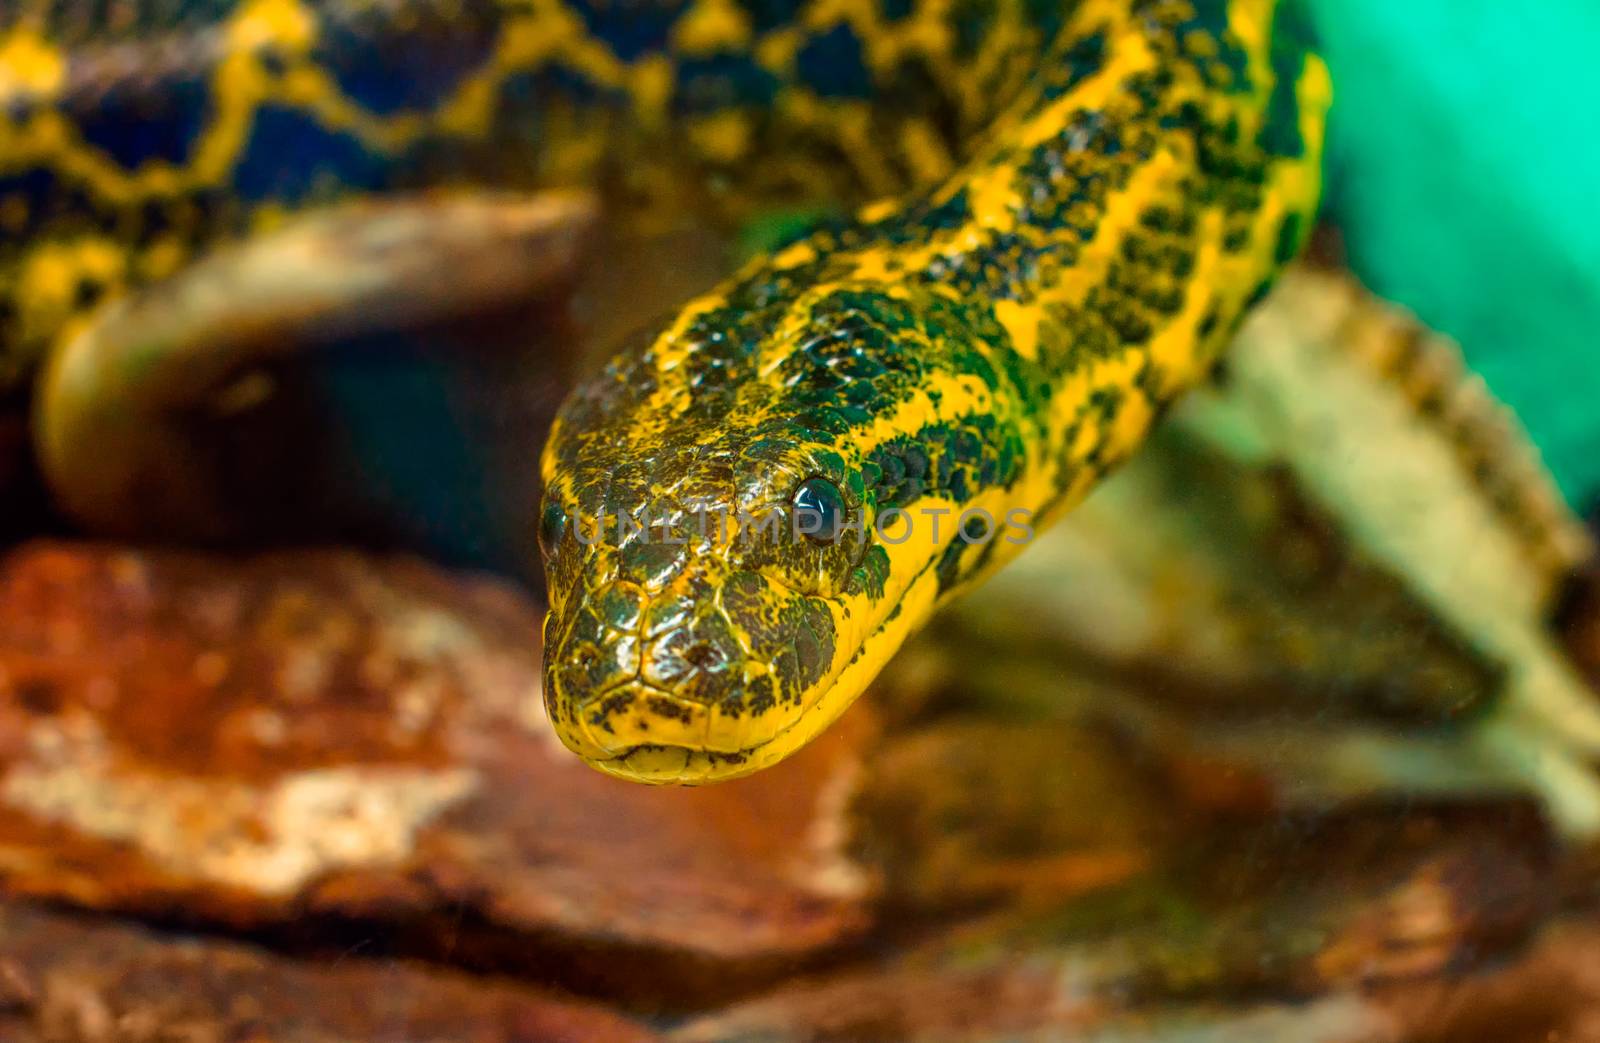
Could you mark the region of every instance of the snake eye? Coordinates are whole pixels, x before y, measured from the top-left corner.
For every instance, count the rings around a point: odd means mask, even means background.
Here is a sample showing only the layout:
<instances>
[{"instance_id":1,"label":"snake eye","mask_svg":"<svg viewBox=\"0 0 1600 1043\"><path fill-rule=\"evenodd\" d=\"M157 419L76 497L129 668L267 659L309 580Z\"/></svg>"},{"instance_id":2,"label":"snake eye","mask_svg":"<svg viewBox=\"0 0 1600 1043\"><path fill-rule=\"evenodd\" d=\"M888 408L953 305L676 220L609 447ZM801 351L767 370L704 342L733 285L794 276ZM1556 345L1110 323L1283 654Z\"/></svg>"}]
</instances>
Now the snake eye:
<instances>
[{"instance_id":1,"label":"snake eye","mask_svg":"<svg viewBox=\"0 0 1600 1043\"><path fill-rule=\"evenodd\" d=\"M796 529L814 543L828 544L836 540L844 524L847 507L839 488L826 478L814 477L803 481L791 495L791 505L798 515Z\"/></svg>"},{"instance_id":2,"label":"snake eye","mask_svg":"<svg viewBox=\"0 0 1600 1043\"><path fill-rule=\"evenodd\" d=\"M540 549L547 560L553 556L566 531L568 519L565 512L558 503L551 501L544 506L541 516L538 535Z\"/></svg>"}]
</instances>

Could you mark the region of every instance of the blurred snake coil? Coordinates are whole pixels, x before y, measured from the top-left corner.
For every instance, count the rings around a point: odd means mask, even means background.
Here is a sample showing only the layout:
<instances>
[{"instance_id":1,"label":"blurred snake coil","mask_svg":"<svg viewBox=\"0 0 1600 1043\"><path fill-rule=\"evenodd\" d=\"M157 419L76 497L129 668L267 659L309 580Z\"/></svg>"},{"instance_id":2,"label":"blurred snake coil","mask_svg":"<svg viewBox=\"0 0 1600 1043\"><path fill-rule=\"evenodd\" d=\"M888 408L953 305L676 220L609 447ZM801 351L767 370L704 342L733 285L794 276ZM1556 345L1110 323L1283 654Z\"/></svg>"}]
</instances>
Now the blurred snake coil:
<instances>
[{"instance_id":1,"label":"blurred snake coil","mask_svg":"<svg viewBox=\"0 0 1600 1043\"><path fill-rule=\"evenodd\" d=\"M546 444L541 532L548 579L546 706L562 741L597 768L639 781L696 783L742 775L778 761L826 729L937 605L1019 552L1024 542L970 531L979 514L1047 526L1138 446L1165 405L1204 377L1242 318L1301 247L1317 205L1330 78L1293 0L20 0L0 11L0 390L19 397L42 359L118 296L171 279L219 245L259 236L344 201L425 193L526 193L575 186L599 189L614 219L661 225L689 216L730 225L774 205L854 208L745 267L632 345L570 397ZM697 526L706 516L793 521L803 509L850 530L845 539L753 538L738 525ZM650 525L605 531L605 519L644 515Z\"/></svg>"}]
</instances>

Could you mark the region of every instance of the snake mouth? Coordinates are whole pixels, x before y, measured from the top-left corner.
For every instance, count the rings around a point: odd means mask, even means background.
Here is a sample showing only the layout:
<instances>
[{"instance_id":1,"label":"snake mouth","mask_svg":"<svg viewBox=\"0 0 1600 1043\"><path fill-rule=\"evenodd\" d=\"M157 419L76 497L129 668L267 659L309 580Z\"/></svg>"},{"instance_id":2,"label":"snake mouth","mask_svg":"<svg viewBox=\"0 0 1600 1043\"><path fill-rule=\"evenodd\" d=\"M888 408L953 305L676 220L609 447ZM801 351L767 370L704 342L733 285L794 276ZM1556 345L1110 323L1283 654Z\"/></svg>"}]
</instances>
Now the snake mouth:
<instances>
[{"instance_id":1,"label":"snake mouth","mask_svg":"<svg viewBox=\"0 0 1600 1043\"><path fill-rule=\"evenodd\" d=\"M747 753L723 754L705 750L665 744L639 744L611 758L588 760L591 765L606 774L633 782L655 785L696 785L726 781L752 773L758 766Z\"/></svg>"},{"instance_id":2,"label":"snake mouth","mask_svg":"<svg viewBox=\"0 0 1600 1043\"><path fill-rule=\"evenodd\" d=\"M726 574L717 560L705 558L655 592L627 579L586 588L546 618L546 714L562 743L592 766L613 776L654 784L695 784L737 778L777 761L810 738L825 722L811 713L828 684L840 651L834 609L821 599L794 590L762 574L741 570Z\"/></svg>"},{"instance_id":3,"label":"snake mouth","mask_svg":"<svg viewBox=\"0 0 1600 1043\"><path fill-rule=\"evenodd\" d=\"M757 756L763 742L746 749L749 720L742 712L721 710L635 678L614 686L589 699L570 716L551 715L552 724L563 743L591 766L616 777L655 785L689 785L721 781L750 773L766 762Z\"/></svg>"},{"instance_id":4,"label":"snake mouth","mask_svg":"<svg viewBox=\"0 0 1600 1043\"><path fill-rule=\"evenodd\" d=\"M760 646L768 655L752 656L743 640L716 658L695 651L710 644L704 619L725 616L700 616L700 629L679 624L661 638L661 655L594 656L592 662L573 652L567 640L546 644L557 649L547 664L545 693L548 718L562 743L591 767L616 778L652 785L702 785L738 779L780 762L821 734L856 699L933 603L935 576L931 565L920 571L908 590L886 601L895 605L864 632L837 628L832 614L806 628L800 616L777 633L780 639ZM790 594L789 606L814 604L816 600ZM783 678L806 682L782 688ZM679 659L696 669L676 670ZM730 605L725 585L722 607Z\"/></svg>"}]
</instances>

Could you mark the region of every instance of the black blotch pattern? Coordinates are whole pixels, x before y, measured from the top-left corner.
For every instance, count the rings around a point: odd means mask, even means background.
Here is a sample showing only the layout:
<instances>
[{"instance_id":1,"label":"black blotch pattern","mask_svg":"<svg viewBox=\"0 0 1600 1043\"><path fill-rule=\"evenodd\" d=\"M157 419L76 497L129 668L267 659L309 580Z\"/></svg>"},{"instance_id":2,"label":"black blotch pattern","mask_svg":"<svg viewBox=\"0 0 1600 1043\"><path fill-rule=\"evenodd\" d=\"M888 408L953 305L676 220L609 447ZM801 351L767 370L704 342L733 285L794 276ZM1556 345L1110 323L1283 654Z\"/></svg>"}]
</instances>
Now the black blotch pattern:
<instances>
[{"instance_id":1,"label":"black blotch pattern","mask_svg":"<svg viewBox=\"0 0 1600 1043\"><path fill-rule=\"evenodd\" d=\"M1297 254L1303 238L1304 220L1300 214L1293 213L1286 216L1280 225L1274 253L1275 261L1281 265L1289 263Z\"/></svg>"},{"instance_id":2,"label":"black blotch pattern","mask_svg":"<svg viewBox=\"0 0 1600 1043\"><path fill-rule=\"evenodd\" d=\"M848 23L840 23L825 32L810 38L801 48L796 57L796 65L800 81L822 97L865 98L872 92L872 77L866 65L862 42Z\"/></svg>"},{"instance_id":3,"label":"black blotch pattern","mask_svg":"<svg viewBox=\"0 0 1600 1043\"><path fill-rule=\"evenodd\" d=\"M258 111L249 142L233 171L233 186L240 198L248 202L273 200L291 203L307 201L319 194L328 195L382 188L391 169L390 161L367 150L358 140L347 134L329 131L301 111L267 105Z\"/></svg>"},{"instance_id":4,"label":"black blotch pattern","mask_svg":"<svg viewBox=\"0 0 1600 1043\"><path fill-rule=\"evenodd\" d=\"M622 61L633 61L645 54L665 50L674 24L689 5L689 0L570 0L570 8L580 16L591 33L604 41Z\"/></svg>"},{"instance_id":5,"label":"black blotch pattern","mask_svg":"<svg viewBox=\"0 0 1600 1043\"><path fill-rule=\"evenodd\" d=\"M1301 128L1297 93L1298 83L1309 53L1316 45L1316 31L1304 0L1281 0L1275 13L1271 52L1271 65L1276 78L1259 144L1269 154L1286 157L1299 157L1305 154L1306 144Z\"/></svg>"},{"instance_id":6,"label":"black blotch pattern","mask_svg":"<svg viewBox=\"0 0 1600 1043\"><path fill-rule=\"evenodd\" d=\"M351 11L334 8L334 15L325 20L311 58L334 74L342 90L360 105L380 114L432 108L454 93L463 77L482 65L495 47L499 22L494 5L459 5L447 10L435 2L414 3L409 21L403 26L379 8Z\"/></svg>"},{"instance_id":7,"label":"black blotch pattern","mask_svg":"<svg viewBox=\"0 0 1600 1043\"><path fill-rule=\"evenodd\" d=\"M780 86L776 77L758 64L752 56L740 54L720 54L702 58L687 59L679 63L678 85L674 100L674 110L680 114L698 114L733 108L761 108L770 105Z\"/></svg>"},{"instance_id":8,"label":"black blotch pattern","mask_svg":"<svg viewBox=\"0 0 1600 1043\"><path fill-rule=\"evenodd\" d=\"M73 98L69 114L84 142L100 150L125 169L134 169L151 159L178 165L186 163L209 110L209 69L188 70L154 80L130 79L113 85L91 97Z\"/></svg>"}]
</instances>

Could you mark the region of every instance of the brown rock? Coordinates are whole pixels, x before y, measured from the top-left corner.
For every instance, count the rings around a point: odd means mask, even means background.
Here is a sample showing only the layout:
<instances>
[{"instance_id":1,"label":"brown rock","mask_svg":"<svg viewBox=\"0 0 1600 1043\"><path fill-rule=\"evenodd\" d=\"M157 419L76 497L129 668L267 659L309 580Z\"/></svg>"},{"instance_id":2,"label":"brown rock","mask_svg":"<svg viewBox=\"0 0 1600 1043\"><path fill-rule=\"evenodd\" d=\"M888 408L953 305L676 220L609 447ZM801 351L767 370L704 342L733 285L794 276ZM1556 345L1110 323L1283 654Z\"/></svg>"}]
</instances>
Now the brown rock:
<instances>
[{"instance_id":1,"label":"brown rock","mask_svg":"<svg viewBox=\"0 0 1600 1043\"><path fill-rule=\"evenodd\" d=\"M1522 800L1484 800L1476 802L1356 806L1320 815L1292 816L1219 830L1163 868L1162 875L1128 889L1114 947L1097 952L1113 975L1150 994L1193 997L1244 993L1313 996L1374 983L1440 975L1515 946L1553 913L1558 896L1548 884L1556 869L1554 843L1535 806ZM1086 909L1072 917L1082 928L1105 930L1107 911Z\"/></svg>"},{"instance_id":2,"label":"brown rock","mask_svg":"<svg viewBox=\"0 0 1600 1043\"><path fill-rule=\"evenodd\" d=\"M1106 1014L1103 1003L1093 998L1076 999L1063 996L1053 968L1015 966L968 971L887 970L798 983L767 997L746 1002L727 1011L691 1021L672 1034L673 1043L732 1043L737 1040L788 1041L850 1040L854 1043L869 1043L937 1038L954 1040L998 1038L1046 1027L1082 1030L1093 1026Z\"/></svg>"},{"instance_id":3,"label":"brown rock","mask_svg":"<svg viewBox=\"0 0 1600 1043\"><path fill-rule=\"evenodd\" d=\"M1588 918L1554 925L1520 956L1506 964L1459 976L1448 976L1375 991L1372 999L1406 1030L1406 1038L1414 1043L1590 1043L1600 1040L1600 925L1591 914Z\"/></svg>"},{"instance_id":4,"label":"brown rock","mask_svg":"<svg viewBox=\"0 0 1600 1043\"><path fill-rule=\"evenodd\" d=\"M1139 753L1104 730L1085 724L1045 721L1020 723L956 717L891 739L873 757L857 806L862 857L879 868L890 902L924 913L981 902L1004 902L1036 906L1120 883L1149 870L1192 824L1171 788Z\"/></svg>"},{"instance_id":5,"label":"brown rock","mask_svg":"<svg viewBox=\"0 0 1600 1043\"><path fill-rule=\"evenodd\" d=\"M346 1041L472 1043L642 1043L658 1037L641 1025L588 1004L535 989L476 979L421 964L350 959L316 965L236 943L165 936L133 926L40 911L13 904L0 907L0 1039L23 1041L74 1041L78 1043L221 1043L225 1041L293 1041L297 1043L342 1043Z\"/></svg>"},{"instance_id":6,"label":"brown rock","mask_svg":"<svg viewBox=\"0 0 1600 1043\"><path fill-rule=\"evenodd\" d=\"M1530 1043L1593 1043L1600 1040L1600 931L1592 921L1557 925L1509 963L1464 971L1448 968L1376 988L1337 991L1307 1002L1281 1003L1241 1000L1120 1006L1113 997L1084 995L1066 969L1020 956L1013 965L998 970L899 971L807 983L687 1024L670 1037L676 1043L722 1043L755 1038L770 1041L967 1041L1016 1039L1020 1036L1142 1043L1249 1040L1253 1043Z\"/></svg>"},{"instance_id":7,"label":"brown rock","mask_svg":"<svg viewBox=\"0 0 1600 1043\"><path fill-rule=\"evenodd\" d=\"M1102 999L1073 994L1071 983L1045 970L1019 967L1006 974L951 972L945 975L891 976L799 988L777 1000L751 1002L726 1013L692 1021L668 1036L672 1043L833 1043L846 1040L852 1043L1007 1043L1019 1039L1066 1040L1101 1043L1404 1043L1407 1039L1393 1019L1361 997L1347 993L1304 1003L1252 1001L1180 1004L1130 1009Z\"/></svg>"},{"instance_id":8,"label":"brown rock","mask_svg":"<svg viewBox=\"0 0 1600 1043\"><path fill-rule=\"evenodd\" d=\"M539 613L515 593L488 581L456 581L418 563L331 552L274 554L251 559L36 543L0 560L0 868L6 891L104 909L278 931L316 917L381 923L394 944L660 1001L685 1003L685 981L698 990L729 990L840 945L865 927L868 878L844 853L846 812L869 722L860 712L792 761L749 780L701 790L649 789L594 773L560 746L544 720L539 679Z\"/></svg>"},{"instance_id":9,"label":"brown rock","mask_svg":"<svg viewBox=\"0 0 1600 1043\"><path fill-rule=\"evenodd\" d=\"M679 1043L760 1039L766 1041L989 1040L1061 1037L1109 1042L1223 1040L1358 1043L1413 1040L1420 1019L1399 1000L1423 981L1446 985L1510 952L1552 911L1550 840L1528 805L1511 802L1359 809L1294 822L1217 824L1211 834L1158 857L1122 885L1069 899L1046 912L1036 907L939 930L880 966L864 966L783 984L770 992L689 1022L672 1037Z\"/></svg>"}]
</instances>

